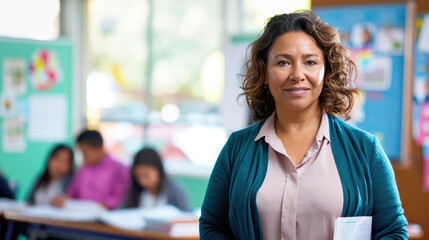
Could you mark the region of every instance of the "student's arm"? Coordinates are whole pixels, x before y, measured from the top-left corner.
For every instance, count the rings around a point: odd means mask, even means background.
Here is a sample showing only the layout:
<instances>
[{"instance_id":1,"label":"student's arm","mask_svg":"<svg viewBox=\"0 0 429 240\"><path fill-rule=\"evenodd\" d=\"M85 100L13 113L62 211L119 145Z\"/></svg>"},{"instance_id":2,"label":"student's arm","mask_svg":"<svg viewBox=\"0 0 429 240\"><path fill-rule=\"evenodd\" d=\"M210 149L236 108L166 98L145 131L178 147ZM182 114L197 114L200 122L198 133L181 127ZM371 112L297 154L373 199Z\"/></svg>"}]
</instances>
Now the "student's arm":
<instances>
[{"instance_id":1,"label":"student's arm","mask_svg":"<svg viewBox=\"0 0 429 240\"><path fill-rule=\"evenodd\" d=\"M68 185L66 189L65 194L66 195L70 198L79 198L79 194L80 186L82 186L81 182L82 176L81 178L82 173L80 168L77 173L73 176L71 181Z\"/></svg>"},{"instance_id":2,"label":"student's arm","mask_svg":"<svg viewBox=\"0 0 429 240\"><path fill-rule=\"evenodd\" d=\"M34 205L35 203L35 193L37 189L36 189L34 185L30 193L27 198L26 203L29 205Z\"/></svg>"},{"instance_id":3,"label":"student's arm","mask_svg":"<svg viewBox=\"0 0 429 240\"><path fill-rule=\"evenodd\" d=\"M130 179L129 172L127 168L123 166L119 166L121 167L117 168L112 177L112 183L110 187L110 191L108 196L103 203L108 209L115 209L119 207L121 203L124 199L128 190Z\"/></svg>"},{"instance_id":4,"label":"student's arm","mask_svg":"<svg viewBox=\"0 0 429 240\"><path fill-rule=\"evenodd\" d=\"M201 239L223 240L234 239L232 231L229 222L229 218L228 214L229 210L229 189L231 177L230 155L230 149L232 144L231 137L230 138L222 150L211 174L208 186L201 211L200 224L200 235Z\"/></svg>"},{"instance_id":5,"label":"student's arm","mask_svg":"<svg viewBox=\"0 0 429 240\"><path fill-rule=\"evenodd\" d=\"M80 171L78 171L74 176L70 175L71 176L65 176L69 179L65 179L63 183L65 188L67 186L65 193L61 195L55 196L53 200L51 201L51 205L55 207L60 207L58 208L64 207L65 204L69 199L74 198L79 198L79 189L81 185L80 180L81 182ZM69 180L71 177L71 183L70 180Z\"/></svg>"},{"instance_id":6,"label":"student's arm","mask_svg":"<svg viewBox=\"0 0 429 240\"><path fill-rule=\"evenodd\" d=\"M168 186L166 187L167 195L167 203L175 206L184 211L189 211L191 210L187 194L180 184L176 181L175 180L170 178L166 178Z\"/></svg>"},{"instance_id":7,"label":"student's arm","mask_svg":"<svg viewBox=\"0 0 429 240\"><path fill-rule=\"evenodd\" d=\"M403 213L404 212L402 208L398 190L396 184L393 170L389 160L377 139L374 136L374 152L371 156L375 157L370 161L371 175L373 186L373 199L374 203L373 216L373 236L375 240L379 239L383 240L394 239L408 239L408 235L405 226L407 225L407 221Z\"/></svg>"}]
</instances>

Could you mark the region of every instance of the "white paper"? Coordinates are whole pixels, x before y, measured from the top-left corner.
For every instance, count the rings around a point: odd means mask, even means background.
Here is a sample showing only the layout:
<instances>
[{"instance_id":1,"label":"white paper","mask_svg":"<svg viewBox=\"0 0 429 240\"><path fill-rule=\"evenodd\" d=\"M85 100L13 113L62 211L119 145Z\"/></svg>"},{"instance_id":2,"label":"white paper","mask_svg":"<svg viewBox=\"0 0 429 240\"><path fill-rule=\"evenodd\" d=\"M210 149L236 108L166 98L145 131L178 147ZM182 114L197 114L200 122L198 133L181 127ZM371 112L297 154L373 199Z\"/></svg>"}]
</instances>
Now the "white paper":
<instances>
[{"instance_id":1,"label":"white paper","mask_svg":"<svg viewBox=\"0 0 429 240\"><path fill-rule=\"evenodd\" d=\"M33 216L55 219L65 220L72 221L96 221L106 210L101 205L97 203L92 201L80 200L75 200L69 199L63 208L58 208L48 205L40 205L28 208L21 213L23 214Z\"/></svg>"},{"instance_id":2,"label":"white paper","mask_svg":"<svg viewBox=\"0 0 429 240\"><path fill-rule=\"evenodd\" d=\"M392 67L393 65L391 57L374 57L366 58L362 56L358 56L357 64L360 71L357 77L356 82L356 86L361 89L371 91L385 91L389 90L391 86L392 74Z\"/></svg>"},{"instance_id":3,"label":"white paper","mask_svg":"<svg viewBox=\"0 0 429 240\"><path fill-rule=\"evenodd\" d=\"M21 119L17 118L19 119L5 119L3 120L2 133L2 148L4 152L25 152L26 148L26 142L24 134L24 123Z\"/></svg>"},{"instance_id":4,"label":"white paper","mask_svg":"<svg viewBox=\"0 0 429 240\"><path fill-rule=\"evenodd\" d=\"M6 58L3 63L3 90L9 93L13 93L22 95L27 93L27 82L25 81L26 71L26 64L25 59L21 58Z\"/></svg>"},{"instance_id":5,"label":"white paper","mask_svg":"<svg viewBox=\"0 0 429 240\"><path fill-rule=\"evenodd\" d=\"M414 95L418 103L421 103L425 101L426 93L426 78L421 76L414 79Z\"/></svg>"},{"instance_id":6,"label":"white paper","mask_svg":"<svg viewBox=\"0 0 429 240\"><path fill-rule=\"evenodd\" d=\"M423 52L428 53L429 53L429 14L426 14L424 17L423 23L418 41L418 49Z\"/></svg>"},{"instance_id":7,"label":"white paper","mask_svg":"<svg viewBox=\"0 0 429 240\"><path fill-rule=\"evenodd\" d=\"M0 211L7 211L5 210L12 211L22 211L26 209L28 207L26 203L22 201L18 201L10 199L4 198L0 198Z\"/></svg>"},{"instance_id":8,"label":"white paper","mask_svg":"<svg viewBox=\"0 0 429 240\"><path fill-rule=\"evenodd\" d=\"M370 215L365 217L341 217L336 219L335 222L334 240L371 240L372 218Z\"/></svg>"},{"instance_id":9,"label":"white paper","mask_svg":"<svg viewBox=\"0 0 429 240\"><path fill-rule=\"evenodd\" d=\"M404 29L402 28L388 27L382 27L377 30L376 39L375 49L380 52L385 53L398 54L402 54L403 50L404 42Z\"/></svg>"},{"instance_id":10,"label":"white paper","mask_svg":"<svg viewBox=\"0 0 429 240\"><path fill-rule=\"evenodd\" d=\"M145 221L143 217L144 213L142 212L142 208L132 208L130 209L122 209L114 210L106 212L101 215L99 220L104 223L113 226L120 228L132 230L142 230L145 226Z\"/></svg>"},{"instance_id":11,"label":"white paper","mask_svg":"<svg viewBox=\"0 0 429 240\"><path fill-rule=\"evenodd\" d=\"M100 217L100 221L106 224L117 227L126 229L135 230L141 230L145 228L146 224L146 219L151 219L159 217L168 218L172 218L185 215L188 216L192 213L184 212L174 206L170 205L161 206L150 208L141 208L121 209L109 211L104 212Z\"/></svg>"},{"instance_id":12,"label":"white paper","mask_svg":"<svg viewBox=\"0 0 429 240\"><path fill-rule=\"evenodd\" d=\"M63 95L31 95L29 98L29 104L28 136L30 141L65 141L67 136L68 116L68 105L66 97Z\"/></svg>"}]
</instances>

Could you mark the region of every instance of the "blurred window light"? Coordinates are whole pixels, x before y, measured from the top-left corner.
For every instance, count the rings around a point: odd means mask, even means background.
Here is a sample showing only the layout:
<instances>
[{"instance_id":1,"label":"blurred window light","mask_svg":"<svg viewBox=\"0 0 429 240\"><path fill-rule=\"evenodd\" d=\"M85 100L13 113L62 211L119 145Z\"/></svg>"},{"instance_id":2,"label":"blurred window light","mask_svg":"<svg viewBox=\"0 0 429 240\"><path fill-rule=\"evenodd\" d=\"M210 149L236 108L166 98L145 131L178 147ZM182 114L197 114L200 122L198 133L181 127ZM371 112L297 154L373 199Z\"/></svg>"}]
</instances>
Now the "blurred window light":
<instances>
[{"instance_id":1,"label":"blurred window light","mask_svg":"<svg viewBox=\"0 0 429 240\"><path fill-rule=\"evenodd\" d=\"M162 108L161 113L161 115L163 120L168 123L173 123L177 121L179 119L180 115L180 111L176 104L167 104Z\"/></svg>"},{"instance_id":2,"label":"blurred window light","mask_svg":"<svg viewBox=\"0 0 429 240\"><path fill-rule=\"evenodd\" d=\"M28 38L42 40L53 40L59 37L59 32L60 0L0 0L0 36L20 38Z\"/></svg>"},{"instance_id":3,"label":"blurred window light","mask_svg":"<svg viewBox=\"0 0 429 240\"><path fill-rule=\"evenodd\" d=\"M311 9L311 0L295 0L291 1L279 0L247 0L243 2L243 11L244 15L243 24L243 33L258 33L262 30L264 26L266 21L271 17L277 14L281 14L303 9Z\"/></svg>"},{"instance_id":4,"label":"blurred window light","mask_svg":"<svg viewBox=\"0 0 429 240\"><path fill-rule=\"evenodd\" d=\"M100 121L123 121L138 122L142 123L145 119L149 107L147 106L146 79L145 69L147 54L146 41L148 5L147 1L137 0L88 0L88 50L90 74L88 76L88 82L93 71L110 77L104 77L105 84L109 84L105 90L112 95L101 100L98 95L101 89L95 83L93 92L87 89L88 96L87 101L88 105L94 104L102 107L100 114Z\"/></svg>"},{"instance_id":5,"label":"blurred window light","mask_svg":"<svg viewBox=\"0 0 429 240\"><path fill-rule=\"evenodd\" d=\"M88 0L88 16L89 58L91 71L103 73L109 76L105 82L116 83L115 102L100 110L100 119L99 126L108 143L108 149L120 159L130 162L134 154L143 146L151 146L158 150L168 164L188 166L212 167L231 130L226 128L220 112L221 105L224 100L224 92L227 81L238 81L238 79L225 79L225 26L229 24L224 17L229 1L209 0L158 0L154 1L130 0ZM302 9L309 9L309 1L296 0L292 1L270 0L265 1L247 0L242 2L241 16L243 24L240 33L259 33L263 27L265 20L275 14ZM87 104L91 106L91 98L99 103L93 104L99 107L107 103L107 99L100 101L100 95L88 96ZM96 83L90 92L103 90ZM151 59L148 65L148 55ZM148 22L151 15L153 20Z\"/></svg>"},{"instance_id":6,"label":"blurred window light","mask_svg":"<svg viewBox=\"0 0 429 240\"><path fill-rule=\"evenodd\" d=\"M118 91L117 85L115 81L111 75L105 73L93 71L89 73L86 84L87 96L87 103L88 107L97 108L110 108L114 106L116 102Z\"/></svg>"}]
</instances>

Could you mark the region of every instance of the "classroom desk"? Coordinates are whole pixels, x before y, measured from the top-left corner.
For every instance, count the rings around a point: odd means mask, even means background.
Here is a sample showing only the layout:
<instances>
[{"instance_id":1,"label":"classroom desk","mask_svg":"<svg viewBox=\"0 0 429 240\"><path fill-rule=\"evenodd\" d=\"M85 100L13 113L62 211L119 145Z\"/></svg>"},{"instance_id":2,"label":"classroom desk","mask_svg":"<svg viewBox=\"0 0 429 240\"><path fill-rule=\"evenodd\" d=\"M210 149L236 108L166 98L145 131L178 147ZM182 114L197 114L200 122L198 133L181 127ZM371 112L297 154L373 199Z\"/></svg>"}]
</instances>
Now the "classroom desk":
<instances>
[{"instance_id":1,"label":"classroom desk","mask_svg":"<svg viewBox=\"0 0 429 240\"><path fill-rule=\"evenodd\" d=\"M118 239L124 239L133 240L137 239L158 240L198 240L199 236L191 237L172 237L168 235L160 233L147 231L136 231L123 229L99 223L89 222L80 222L60 220L25 215L17 212L9 211L5 211L3 214L4 218L9 222L7 229L5 240L11 240L10 236L16 228L21 227L21 229L23 224L27 229L31 240L32 234L36 234L42 232L45 234L54 235L63 235L68 237L65 239L107 239L111 240Z\"/></svg>"}]
</instances>

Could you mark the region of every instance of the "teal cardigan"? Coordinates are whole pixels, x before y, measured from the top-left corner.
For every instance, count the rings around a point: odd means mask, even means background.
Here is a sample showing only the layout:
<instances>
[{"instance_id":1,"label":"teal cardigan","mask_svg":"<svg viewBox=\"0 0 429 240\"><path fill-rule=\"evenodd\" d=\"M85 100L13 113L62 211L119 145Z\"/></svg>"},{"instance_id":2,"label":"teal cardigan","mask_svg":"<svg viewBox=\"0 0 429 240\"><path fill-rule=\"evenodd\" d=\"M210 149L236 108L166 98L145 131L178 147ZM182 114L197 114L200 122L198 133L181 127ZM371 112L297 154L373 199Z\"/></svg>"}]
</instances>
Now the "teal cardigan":
<instances>
[{"instance_id":1,"label":"teal cardigan","mask_svg":"<svg viewBox=\"0 0 429 240\"><path fill-rule=\"evenodd\" d=\"M253 141L265 121L262 121L249 127L231 134L220 154L211 175L202 208L200 222L200 236L202 240L209 239L217 240L228 239L263 239L262 230L256 202L256 195L264 180L267 171L268 159L268 146L262 138L257 141ZM372 231L372 239L409 239L405 228L407 222L402 209L392 167L378 140L372 135L349 125L328 113L331 145L334 157L341 181L344 198L342 217L361 216L373 216Z\"/></svg>"}]
</instances>

